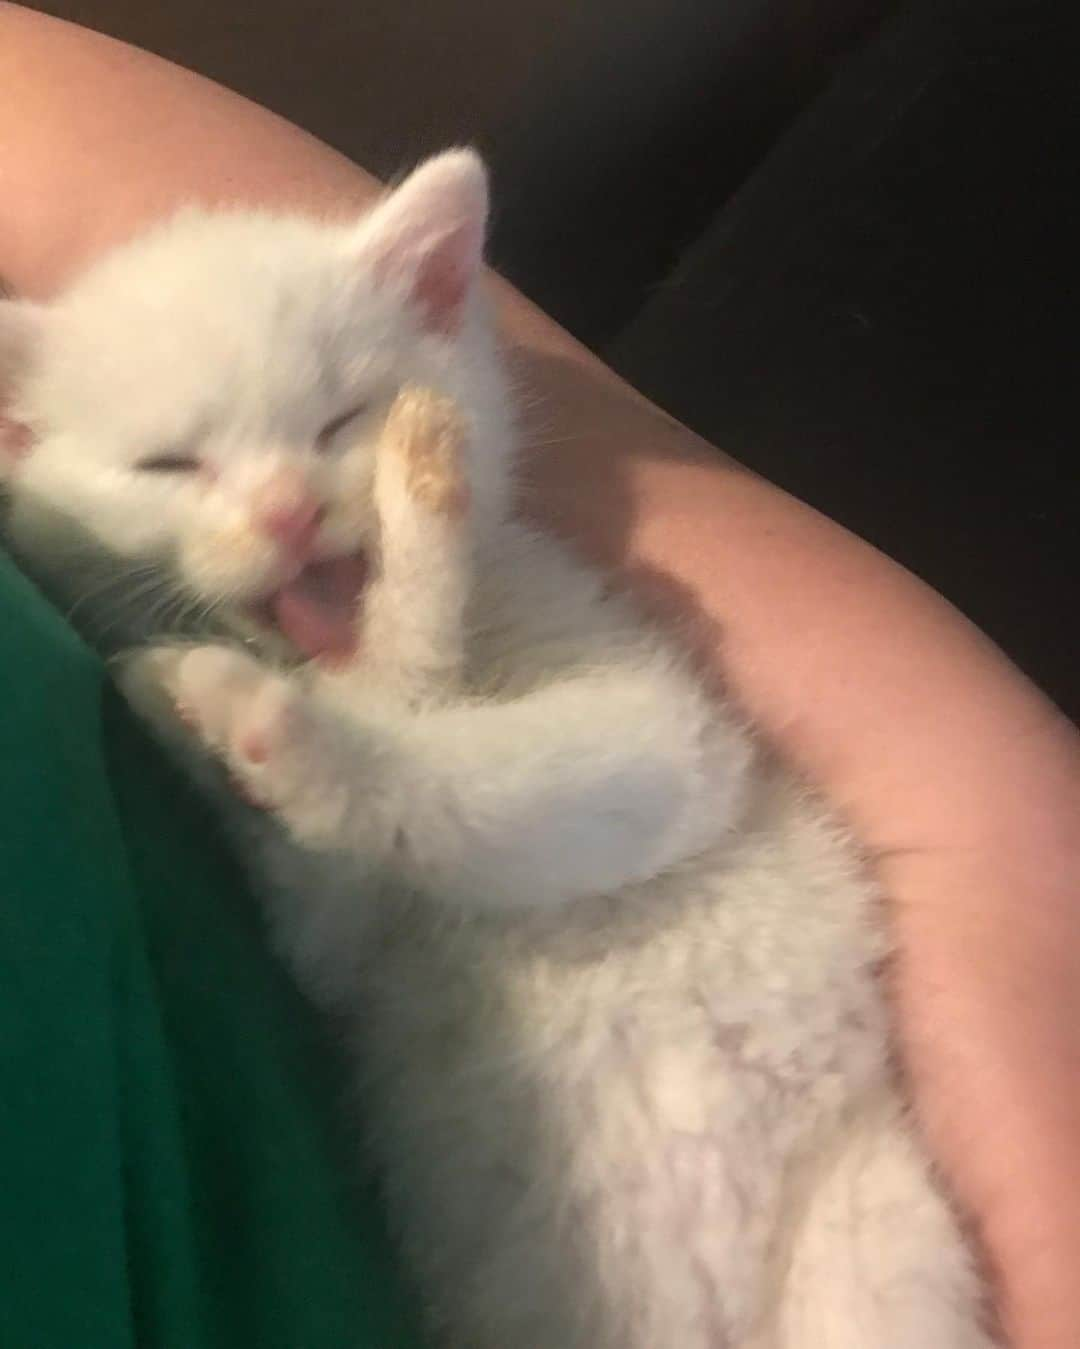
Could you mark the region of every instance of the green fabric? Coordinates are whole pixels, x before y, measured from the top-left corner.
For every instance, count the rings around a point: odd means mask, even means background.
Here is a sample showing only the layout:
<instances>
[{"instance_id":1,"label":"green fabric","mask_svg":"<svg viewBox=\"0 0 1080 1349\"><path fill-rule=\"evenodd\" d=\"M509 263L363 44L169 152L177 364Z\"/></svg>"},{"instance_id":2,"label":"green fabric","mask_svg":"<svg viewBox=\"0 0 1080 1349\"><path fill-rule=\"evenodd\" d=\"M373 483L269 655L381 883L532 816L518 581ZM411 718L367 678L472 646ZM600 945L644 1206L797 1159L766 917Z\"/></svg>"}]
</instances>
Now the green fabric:
<instances>
[{"instance_id":1,"label":"green fabric","mask_svg":"<svg viewBox=\"0 0 1080 1349\"><path fill-rule=\"evenodd\" d=\"M389 1349L418 1344L406 1315L372 1196L350 1192L342 1065L329 1058L328 1039L266 952L255 909L200 805L132 722L104 677L103 666L0 555L0 1347L14 1349Z\"/></svg>"}]
</instances>

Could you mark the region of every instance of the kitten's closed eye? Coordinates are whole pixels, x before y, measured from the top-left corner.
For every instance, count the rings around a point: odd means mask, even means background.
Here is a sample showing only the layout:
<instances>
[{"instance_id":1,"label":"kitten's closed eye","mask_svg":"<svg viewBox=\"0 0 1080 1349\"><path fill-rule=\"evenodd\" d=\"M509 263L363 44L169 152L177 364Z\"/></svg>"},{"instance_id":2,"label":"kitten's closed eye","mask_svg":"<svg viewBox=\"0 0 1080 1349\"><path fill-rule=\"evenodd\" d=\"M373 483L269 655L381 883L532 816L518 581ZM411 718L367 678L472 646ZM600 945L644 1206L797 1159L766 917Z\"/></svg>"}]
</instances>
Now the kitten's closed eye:
<instances>
[{"instance_id":1,"label":"kitten's closed eye","mask_svg":"<svg viewBox=\"0 0 1080 1349\"><path fill-rule=\"evenodd\" d=\"M320 450L326 449L335 436L348 425L367 411L370 406L366 401L357 404L346 412L327 423L320 432L316 440L316 447Z\"/></svg>"},{"instance_id":2,"label":"kitten's closed eye","mask_svg":"<svg viewBox=\"0 0 1080 1349\"><path fill-rule=\"evenodd\" d=\"M146 472L180 474L197 472L201 466L200 460L194 455L181 452L165 452L139 460L135 466L138 472Z\"/></svg>"}]
</instances>

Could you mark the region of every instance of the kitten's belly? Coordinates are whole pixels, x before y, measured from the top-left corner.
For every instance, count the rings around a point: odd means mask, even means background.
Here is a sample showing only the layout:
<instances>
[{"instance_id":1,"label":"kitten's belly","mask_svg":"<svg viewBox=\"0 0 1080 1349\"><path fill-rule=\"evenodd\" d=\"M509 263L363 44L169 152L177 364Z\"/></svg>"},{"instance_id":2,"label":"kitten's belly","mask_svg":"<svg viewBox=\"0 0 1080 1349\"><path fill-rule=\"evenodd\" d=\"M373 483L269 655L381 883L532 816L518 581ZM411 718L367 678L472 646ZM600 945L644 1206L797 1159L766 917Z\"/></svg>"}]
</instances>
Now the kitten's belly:
<instances>
[{"instance_id":1,"label":"kitten's belly","mask_svg":"<svg viewBox=\"0 0 1080 1349\"><path fill-rule=\"evenodd\" d=\"M773 863L767 877L749 857L737 874L689 870L639 896L670 921L614 927L593 957L563 934L557 944L523 942L481 927L389 953L380 983L391 992L374 1025L380 1082L372 1093L396 1206L426 1286L440 1291L452 1324L467 1327L471 1349L664 1349L716 1349L747 1337L776 1274L768 1255L784 1226L796 1223L806 1184L799 1165L827 1146L845 1111L883 1082L884 1040L878 996L868 975L872 944L849 914L842 925L803 888L797 899ZM830 900L849 907L865 896L853 892ZM399 1023L405 988L410 1015Z\"/></svg>"}]
</instances>

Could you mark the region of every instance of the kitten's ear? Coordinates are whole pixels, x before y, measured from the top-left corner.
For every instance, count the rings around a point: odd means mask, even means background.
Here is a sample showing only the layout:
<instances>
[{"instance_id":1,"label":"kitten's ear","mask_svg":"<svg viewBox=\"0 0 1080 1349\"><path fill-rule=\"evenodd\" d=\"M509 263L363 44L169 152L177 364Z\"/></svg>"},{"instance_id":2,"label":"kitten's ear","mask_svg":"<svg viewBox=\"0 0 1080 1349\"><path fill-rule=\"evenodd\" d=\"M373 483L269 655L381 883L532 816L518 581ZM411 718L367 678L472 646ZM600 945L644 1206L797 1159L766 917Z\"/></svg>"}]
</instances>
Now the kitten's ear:
<instances>
[{"instance_id":1,"label":"kitten's ear","mask_svg":"<svg viewBox=\"0 0 1080 1349\"><path fill-rule=\"evenodd\" d=\"M369 215L352 241L356 255L372 268L378 278L404 286L421 313L425 327L434 332L453 334L458 328L466 302L480 270L488 209L487 173L479 156L469 149L449 151L423 163Z\"/></svg>"},{"instance_id":2,"label":"kitten's ear","mask_svg":"<svg viewBox=\"0 0 1080 1349\"><path fill-rule=\"evenodd\" d=\"M0 475L29 450L30 433L24 425L5 415L5 407L19 381L29 369L36 355L44 329L46 312L43 306L0 299Z\"/></svg>"}]
</instances>

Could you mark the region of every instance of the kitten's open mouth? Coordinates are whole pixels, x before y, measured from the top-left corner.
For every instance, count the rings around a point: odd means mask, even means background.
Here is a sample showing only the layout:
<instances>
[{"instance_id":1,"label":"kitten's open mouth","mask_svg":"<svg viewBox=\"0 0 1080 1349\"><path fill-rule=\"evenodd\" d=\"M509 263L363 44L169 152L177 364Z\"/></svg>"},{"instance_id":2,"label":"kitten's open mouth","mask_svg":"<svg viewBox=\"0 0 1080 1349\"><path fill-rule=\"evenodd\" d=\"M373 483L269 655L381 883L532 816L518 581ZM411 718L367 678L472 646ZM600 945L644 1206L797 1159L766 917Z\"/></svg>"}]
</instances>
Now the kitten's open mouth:
<instances>
[{"instance_id":1,"label":"kitten's open mouth","mask_svg":"<svg viewBox=\"0 0 1080 1349\"><path fill-rule=\"evenodd\" d=\"M308 565L297 577L256 605L254 613L259 621L276 629L305 657L347 662L355 656L357 647L357 616L361 595L369 574L368 560L364 554L358 553Z\"/></svg>"}]
</instances>

